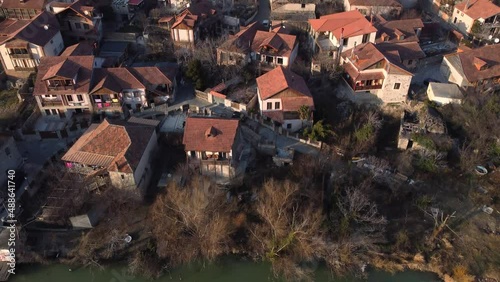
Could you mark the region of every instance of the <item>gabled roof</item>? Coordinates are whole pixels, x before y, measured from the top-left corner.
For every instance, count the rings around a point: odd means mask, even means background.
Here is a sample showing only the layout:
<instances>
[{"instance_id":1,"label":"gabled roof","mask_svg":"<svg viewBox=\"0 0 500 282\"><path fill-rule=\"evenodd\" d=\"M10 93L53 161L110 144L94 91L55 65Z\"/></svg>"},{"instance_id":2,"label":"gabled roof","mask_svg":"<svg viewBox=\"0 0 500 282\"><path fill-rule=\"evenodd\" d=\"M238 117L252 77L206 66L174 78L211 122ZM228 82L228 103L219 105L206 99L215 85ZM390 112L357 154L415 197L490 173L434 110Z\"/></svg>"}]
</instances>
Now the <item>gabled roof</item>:
<instances>
[{"instance_id":1,"label":"gabled roof","mask_svg":"<svg viewBox=\"0 0 500 282\"><path fill-rule=\"evenodd\" d=\"M44 46L59 32L60 26L55 16L48 12L44 11L31 20L26 20L6 19L0 22L0 44L6 43L8 40L17 39L40 46Z\"/></svg>"},{"instance_id":2,"label":"gabled roof","mask_svg":"<svg viewBox=\"0 0 500 282\"><path fill-rule=\"evenodd\" d=\"M495 15L500 14L500 7L487 0L464 0L464 1L456 5L455 4L455 8L462 12L470 17L475 20L480 19L478 18L486 19ZM468 3L468 7L466 8L467 3Z\"/></svg>"},{"instance_id":3,"label":"gabled roof","mask_svg":"<svg viewBox=\"0 0 500 282\"><path fill-rule=\"evenodd\" d=\"M494 45L490 45L453 54L445 56L450 63L458 70L462 70L466 78L470 82L474 82L485 79L500 77L500 45L496 44ZM481 61L485 62L487 67L479 71L475 64ZM481 66L485 66L484 63L480 63Z\"/></svg>"},{"instance_id":4,"label":"gabled roof","mask_svg":"<svg viewBox=\"0 0 500 282\"><path fill-rule=\"evenodd\" d=\"M87 0L78 0L70 4L64 9L57 12L57 14L64 13L71 11L82 17L88 19L86 20L92 21L92 12L94 11L94 7L91 6L86 4ZM52 2L55 3L59 3L57 2Z\"/></svg>"},{"instance_id":5,"label":"gabled roof","mask_svg":"<svg viewBox=\"0 0 500 282\"><path fill-rule=\"evenodd\" d=\"M344 68L347 73L354 78L355 78L361 74L360 72L367 69L377 63L383 60L388 63L387 72L391 74L408 75L412 76L413 74L405 69L401 63L402 61L401 55L397 47L391 46L388 44L384 44L384 46L367 42L369 43L362 44L350 49L343 52L342 55L345 58L349 58L350 63L348 62L344 64Z\"/></svg>"},{"instance_id":6,"label":"gabled roof","mask_svg":"<svg viewBox=\"0 0 500 282\"><path fill-rule=\"evenodd\" d=\"M65 49L61 56L78 56L93 55L94 51L94 47L92 43L88 41L82 41L78 43L70 46Z\"/></svg>"},{"instance_id":7,"label":"gabled roof","mask_svg":"<svg viewBox=\"0 0 500 282\"><path fill-rule=\"evenodd\" d=\"M3 8L7 8L28 9L32 9L43 10L45 6L46 2L46 0L27 0L23 2L22 2L18 0L4 0L0 2L0 7Z\"/></svg>"},{"instance_id":8,"label":"gabled roof","mask_svg":"<svg viewBox=\"0 0 500 282\"><path fill-rule=\"evenodd\" d=\"M173 83L172 80L157 67L131 67L133 68L129 68L129 71L140 81L144 84L147 85L147 84L152 85L162 85L160 84L170 85Z\"/></svg>"},{"instance_id":9,"label":"gabled roof","mask_svg":"<svg viewBox=\"0 0 500 282\"><path fill-rule=\"evenodd\" d=\"M379 44L376 45L377 49L383 53L387 53L393 51L397 51L398 56L402 61L407 60L415 60L427 57L422 50L418 42L412 41L414 42L389 43Z\"/></svg>"},{"instance_id":10,"label":"gabled roof","mask_svg":"<svg viewBox=\"0 0 500 282\"><path fill-rule=\"evenodd\" d=\"M235 119L212 118L204 117L187 117L184 131L183 142L186 151L201 151L224 152L228 152L232 150L239 124L239 120Z\"/></svg>"},{"instance_id":11,"label":"gabled roof","mask_svg":"<svg viewBox=\"0 0 500 282\"><path fill-rule=\"evenodd\" d=\"M350 4L350 5L369 6L378 6L378 7L382 6L401 7L402 7L402 4L396 0L348 0Z\"/></svg>"},{"instance_id":12,"label":"gabled roof","mask_svg":"<svg viewBox=\"0 0 500 282\"><path fill-rule=\"evenodd\" d=\"M140 125L135 123L128 123L120 122L116 124L111 123L106 119L100 124L92 124L88 129L75 143L62 158L63 161L83 164L91 166L100 166L105 167L110 171L116 171L128 173L133 173L137 167L142 157L153 134L154 130L153 126Z\"/></svg>"},{"instance_id":13,"label":"gabled roof","mask_svg":"<svg viewBox=\"0 0 500 282\"><path fill-rule=\"evenodd\" d=\"M94 64L94 56L70 56L68 57L60 56L54 57L43 57L40 59L40 63L38 67L38 72L36 78L33 95L44 95L51 94L55 95L62 94L85 94L89 93L91 81L93 64ZM78 68L77 75L77 79L73 89L61 90L47 90L46 83L43 79L52 67L51 73L54 69L53 66L58 65L62 66L66 60L68 65L73 65Z\"/></svg>"},{"instance_id":14,"label":"gabled roof","mask_svg":"<svg viewBox=\"0 0 500 282\"><path fill-rule=\"evenodd\" d=\"M90 93L93 93L103 88L109 89L118 93L125 89L139 89L146 88L144 84L143 84L126 68L119 67L117 68L103 68L94 70L94 78L93 80L95 85L92 87Z\"/></svg>"},{"instance_id":15,"label":"gabled roof","mask_svg":"<svg viewBox=\"0 0 500 282\"><path fill-rule=\"evenodd\" d=\"M274 56L282 56L286 57L290 56L295 46L297 41L296 36L287 34L276 33L272 32L260 31L260 30L255 33L251 46L252 51L260 53L266 53L261 50L263 47L267 47L271 48L275 51Z\"/></svg>"},{"instance_id":16,"label":"gabled roof","mask_svg":"<svg viewBox=\"0 0 500 282\"><path fill-rule=\"evenodd\" d=\"M418 18L416 19L409 19L399 20L387 21L380 16L376 16L374 21L374 25L378 30L376 39L376 43L384 43L383 35L385 34L389 36L390 40L384 42L407 42L414 41L418 42L419 40L415 31L415 30L424 26L422 20ZM404 35L404 39L398 39L397 34Z\"/></svg>"},{"instance_id":17,"label":"gabled roof","mask_svg":"<svg viewBox=\"0 0 500 282\"><path fill-rule=\"evenodd\" d=\"M291 89L296 91L299 94L306 97L312 97L310 92L303 78L291 71L280 66L255 79L259 90L260 99L265 100L287 89Z\"/></svg>"},{"instance_id":18,"label":"gabled roof","mask_svg":"<svg viewBox=\"0 0 500 282\"><path fill-rule=\"evenodd\" d=\"M71 79L73 79L78 72L80 65L79 65L71 60L68 60L67 58L62 61L50 67L42 78L42 80L47 80L56 77Z\"/></svg>"},{"instance_id":19,"label":"gabled roof","mask_svg":"<svg viewBox=\"0 0 500 282\"><path fill-rule=\"evenodd\" d=\"M187 13L183 13L185 14L180 15L172 25L172 27L170 28L174 29L181 25L184 25L190 28L191 29L193 29L196 24L197 20L198 20L198 16L189 14Z\"/></svg>"},{"instance_id":20,"label":"gabled roof","mask_svg":"<svg viewBox=\"0 0 500 282\"><path fill-rule=\"evenodd\" d=\"M310 19L309 22L311 26L315 32L327 32L325 31L333 32L336 38L340 38L341 34L345 37L350 37L358 35L367 34L378 31L358 10L351 11L327 15L323 16L318 19Z\"/></svg>"}]
</instances>

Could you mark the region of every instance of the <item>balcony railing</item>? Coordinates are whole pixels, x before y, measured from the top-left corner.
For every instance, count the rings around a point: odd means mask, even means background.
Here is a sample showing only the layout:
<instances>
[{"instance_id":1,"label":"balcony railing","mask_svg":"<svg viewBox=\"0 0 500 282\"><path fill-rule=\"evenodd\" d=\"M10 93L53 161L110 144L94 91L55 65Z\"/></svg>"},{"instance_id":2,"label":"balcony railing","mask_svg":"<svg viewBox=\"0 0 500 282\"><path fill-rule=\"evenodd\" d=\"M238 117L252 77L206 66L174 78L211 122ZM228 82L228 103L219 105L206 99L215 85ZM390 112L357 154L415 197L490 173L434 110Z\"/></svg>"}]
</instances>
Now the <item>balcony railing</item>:
<instances>
[{"instance_id":1,"label":"balcony railing","mask_svg":"<svg viewBox=\"0 0 500 282\"><path fill-rule=\"evenodd\" d=\"M36 68L34 67L21 67L15 66L14 69L16 71L36 71Z\"/></svg>"},{"instance_id":2,"label":"balcony railing","mask_svg":"<svg viewBox=\"0 0 500 282\"><path fill-rule=\"evenodd\" d=\"M63 106L64 104L62 100L42 100L41 103L42 101L42 106L46 107L49 106Z\"/></svg>"},{"instance_id":3,"label":"balcony railing","mask_svg":"<svg viewBox=\"0 0 500 282\"><path fill-rule=\"evenodd\" d=\"M74 88L74 86L70 85L72 86L56 85L58 86L54 85L50 85L49 84L48 89L53 90L73 90Z\"/></svg>"},{"instance_id":4,"label":"balcony railing","mask_svg":"<svg viewBox=\"0 0 500 282\"><path fill-rule=\"evenodd\" d=\"M112 108L122 108L122 104L118 102L113 102L107 103L103 102L105 103L95 103L95 107L99 110L104 110ZM99 104L101 105L99 108Z\"/></svg>"},{"instance_id":5,"label":"balcony railing","mask_svg":"<svg viewBox=\"0 0 500 282\"><path fill-rule=\"evenodd\" d=\"M32 59L32 55L30 54L18 54L12 53L8 55L12 58L21 58Z\"/></svg>"},{"instance_id":6,"label":"balcony railing","mask_svg":"<svg viewBox=\"0 0 500 282\"><path fill-rule=\"evenodd\" d=\"M378 89L382 89L382 84L378 85L373 85L359 86L355 86L354 90L356 91L371 90Z\"/></svg>"}]
</instances>

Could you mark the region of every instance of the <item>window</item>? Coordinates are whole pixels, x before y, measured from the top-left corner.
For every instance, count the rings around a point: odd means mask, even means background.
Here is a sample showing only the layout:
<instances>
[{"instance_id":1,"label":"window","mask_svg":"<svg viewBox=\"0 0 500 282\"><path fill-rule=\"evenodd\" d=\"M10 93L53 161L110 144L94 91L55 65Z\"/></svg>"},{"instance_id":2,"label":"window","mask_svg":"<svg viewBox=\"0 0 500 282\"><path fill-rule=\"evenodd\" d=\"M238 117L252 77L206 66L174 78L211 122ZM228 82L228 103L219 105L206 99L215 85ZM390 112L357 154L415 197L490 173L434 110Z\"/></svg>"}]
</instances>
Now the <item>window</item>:
<instances>
[{"instance_id":1,"label":"window","mask_svg":"<svg viewBox=\"0 0 500 282\"><path fill-rule=\"evenodd\" d=\"M394 89L400 89L401 84L399 83L395 83L394 85Z\"/></svg>"},{"instance_id":2,"label":"window","mask_svg":"<svg viewBox=\"0 0 500 282\"><path fill-rule=\"evenodd\" d=\"M257 61L261 61L261 55L260 54L256 54L256 59Z\"/></svg>"},{"instance_id":3,"label":"window","mask_svg":"<svg viewBox=\"0 0 500 282\"><path fill-rule=\"evenodd\" d=\"M283 58L278 57L277 60L277 64L282 65L283 63Z\"/></svg>"},{"instance_id":4,"label":"window","mask_svg":"<svg viewBox=\"0 0 500 282\"><path fill-rule=\"evenodd\" d=\"M53 40L51 38L50 43L51 44L53 44Z\"/></svg>"},{"instance_id":5,"label":"window","mask_svg":"<svg viewBox=\"0 0 500 282\"><path fill-rule=\"evenodd\" d=\"M76 29L82 29L82 28L80 23L76 23L74 24Z\"/></svg>"},{"instance_id":6,"label":"window","mask_svg":"<svg viewBox=\"0 0 500 282\"><path fill-rule=\"evenodd\" d=\"M267 110L272 110L272 103L271 102L267 102Z\"/></svg>"},{"instance_id":7,"label":"window","mask_svg":"<svg viewBox=\"0 0 500 282\"><path fill-rule=\"evenodd\" d=\"M389 38L391 37L387 36L385 38L384 36L384 41L387 42L391 39Z\"/></svg>"},{"instance_id":8,"label":"window","mask_svg":"<svg viewBox=\"0 0 500 282\"><path fill-rule=\"evenodd\" d=\"M121 178L122 180L125 179L125 175L123 174L121 174Z\"/></svg>"},{"instance_id":9,"label":"window","mask_svg":"<svg viewBox=\"0 0 500 282\"><path fill-rule=\"evenodd\" d=\"M457 17L455 17L453 23L456 23L457 21ZM457 10L457 12L458 12L458 11Z\"/></svg>"},{"instance_id":10,"label":"window","mask_svg":"<svg viewBox=\"0 0 500 282\"><path fill-rule=\"evenodd\" d=\"M343 46L347 46L348 44L348 39L350 38L344 38L343 41Z\"/></svg>"},{"instance_id":11,"label":"window","mask_svg":"<svg viewBox=\"0 0 500 282\"><path fill-rule=\"evenodd\" d=\"M45 111L46 116L47 115L51 115L51 111L47 109Z\"/></svg>"},{"instance_id":12,"label":"window","mask_svg":"<svg viewBox=\"0 0 500 282\"><path fill-rule=\"evenodd\" d=\"M408 59L408 65L411 65L413 62L414 61L410 59L409 61Z\"/></svg>"},{"instance_id":13,"label":"window","mask_svg":"<svg viewBox=\"0 0 500 282\"><path fill-rule=\"evenodd\" d=\"M287 129L291 129L292 128L292 124L291 123L287 123L286 126Z\"/></svg>"},{"instance_id":14,"label":"window","mask_svg":"<svg viewBox=\"0 0 500 282\"><path fill-rule=\"evenodd\" d=\"M364 43L368 42L370 34L364 34L362 39L362 43Z\"/></svg>"},{"instance_id":15,"label":"window","mask_svg":"<svg viewBox=\"0 0 500 282\"><path fill-rule=\"evenodd\" d=\"M67 95L67 99L69 102L73 102L73 96L71 95Z\"/></svg>"},{"instance_id":16,"label":"window","mask_svg":"<svg viewBox=\"0 0 500 282\"><path fill-rule=\"evenodd\" d=\"M275 109L280 109L280 102L275 102Z\"/></svg>"},{"instance_id":17,"label":"window","mask_svg":"<svg viewBox=\"0 0 500 282\"><path fill-rule=\"evenodd\" d=\"M85 23L84 22L83 27L86 31L87 30L89 29L89 25Z\"/></svg>"},{"instance_id":18,"label":"window","mask_svg":"<svg viewBox=\"0 0 500 282\"><path fill-rule=\"evenodd\" d=\"M81 95L77 95L77 100L79 101L83 101L83 96Z\"/></svg>"}]
</instances>

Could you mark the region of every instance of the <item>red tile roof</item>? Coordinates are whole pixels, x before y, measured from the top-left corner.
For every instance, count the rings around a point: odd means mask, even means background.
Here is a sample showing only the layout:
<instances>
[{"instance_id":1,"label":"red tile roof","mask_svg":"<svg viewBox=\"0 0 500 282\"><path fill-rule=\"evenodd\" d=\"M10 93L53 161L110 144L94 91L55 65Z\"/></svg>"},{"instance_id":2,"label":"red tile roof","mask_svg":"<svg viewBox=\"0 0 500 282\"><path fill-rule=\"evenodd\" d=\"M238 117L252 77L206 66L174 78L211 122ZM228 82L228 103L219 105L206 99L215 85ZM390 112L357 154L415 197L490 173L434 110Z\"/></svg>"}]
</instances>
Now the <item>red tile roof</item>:
<instances>
[{"instance_id":1,"label":"red tile roof","mask_svg":"<svg viewBox=\"0 0 500 282\"><path fill-rule=\"evenodd\" d=\"M201 151L224 152L228 152L232 150L233 145L238 130L239 120L235 119L212 118L204 117L187 117L184 131L183 142L186 151Z\"/></svg>"},{"instance_id":2,"label":"red tile roof","mask_svg":"<svg viewBox=\"0 0 500 282\"><path fill-rule=\"evenodd\" d=\"M312 28L315 32L324 32L328 31L333 32L336 38L340 38L343 29L343 37L349 37L376 32L377 30L358 10L351 11L327 15L320 17L320 19L310 19L309 22Z\"/></svg>"},{"instance_id":3,"label":"red tile roof","mask_svg":"<svg viewBox=\"0 0 500 282\"><path fill-rule=\"evenodd\" d=\"M44 11L31 20L26 20L6 19L0 22L0 44L6 43L10 40L15 39L22 40L43 47L59 32L60 26L56 17L52 14L46 11Z\"/></svg>"},{"instance_id":4,"label":"red tile roof","mask_svg":"<svg viewBox=\"0 0 500 282\"><path fill-rule=\"evenodd\" d=\"M296 91L300 94L308 97L312 97L310 92L303 78L291 71L281 66L276 68L261 76L256 79L260 97L263 100L270 98L275 95L287 89L292 89Z\"/></svg>"},{"instance_id":5,"label":"red tile roof","mask_svg":"<svg viewBox=\"0 0 500 282\"><path fill-rule=\"evenodd\" d=\"M147 85L147 84L152 85L162 85L160 84L170 85L173 83L171 79L157 67L131 67L133 68L129 68L129 70L136 78L144 84Z\"/></svg>"},{"instance_id":6,"label":"red tile roof","mask_svg":"<svg viewBox=\"0 0 500 282\"><path fill-rule=\"evenodd\" d=\"M297 41L296 36L292 35L271 32L261 31L257 31L253 39L251 47L253 51L258 53L267 54L267 51L263 50L263 48L268 48L273 50L272 53L275 56L280 56L289 57L295 46Z\"/></svg>"},{"instance_id":7,"label":"red tile roof","mask_svg":"<svg viewBox=\"0 0 500 282\"><path fill-rule=\"evenodd\" d=\"M76 94L85 94L89 93L91 84L92 70L94 62L94 56L72 56L68 57L60 56L55 57L43 57L40 59L40 63L38 67L38 72L36 77L35 86L33 94L36 95L45 95ZM43 79L45 76L53 66L64 64L65 61L78 68L76 82L74 88L69 88L65 90L52 90L47 89L46 83Z\"/></svg>"},{"instance_id":8,"label":"red tile roof","mask_svg":"<svg viewBox=\"0 0 500 282\"><path fill-rule=\"evenodd\" d=\"M67 47L61 55L62 56L80 56L93 55L94 53L94 47L92 43L88 41L83 41L76 44Z\"/></svg>"},{"instance_id":9,"label":"red tile roof","mask_svg":"<svg viewBox=\"0 0 500 282\"><path fill-rule=\"evenodd\" d=\"M24 3L18 0L4 0L0 2L0 7L3 8L7 8L28 9L32 9L43 10L45 6L46 2L46 0L30 0L24 1Z\"/></svg>"},{"instance_id":10,"label":"red tile roof","mask_svg":"<svg viewBox=\"0 0 500 282\"><path fill-rule=\"evenodd\" d=\"M389 42L407 42L414 41L418 42L419 40L415 32L416 29L424 27L422 20L418 18L416 19L410 19L387 21L379 16L374 17L374 25L378 30L376 39L376 43ZM397 32L404 35L404 39L398 39ZM389 41L385 41L382 37L383 33L384 34L389 37Z\"/></svg>"},{"instance_id":11,"label":"red tile roof","mask_svg":"<svg viewBox=\"0 0 500 282\"><path fill-rule=\"evenodd\" d=\"M498 77L500 77L500 45L496 44L468 50L456 54L452 54L452 56L458 56L461 66L466 77L469 82L474 82L480 80ZM480 70L476 67L476 63L481 61L485 63L479 64L484 67L486 62L486 68Z\"/></svg>"},{"instance_id":12,"label":"red tile roof","mask_svg":"<svg viewBox=\"0 0 500 282\"><path fill-rule=\"evenodd\" d=\"M476 20L480 18L486 19L495 15L500 14L500 7L487 0L464 0L464 1L456 5L455 4L455 8L462 12L466 14L473 19ZM465 7L468 2L468 8Z\"/></svg>"},{"instance_id":13,"label":"red tile roof","mask_svg":"<svg viewBox=\"0 0 500 282\"><path fill-rule=\"evenodd\" d=\"M120 122L115 125L105 120L100 124L92 124L89 128L75 143L61 159L64 161L83 164L91 166L100 166L105 167L110 171L117 171L131 173L136 169L149 143L154 132L154 127L150 126Z\"/></svg>"}]
</instances>

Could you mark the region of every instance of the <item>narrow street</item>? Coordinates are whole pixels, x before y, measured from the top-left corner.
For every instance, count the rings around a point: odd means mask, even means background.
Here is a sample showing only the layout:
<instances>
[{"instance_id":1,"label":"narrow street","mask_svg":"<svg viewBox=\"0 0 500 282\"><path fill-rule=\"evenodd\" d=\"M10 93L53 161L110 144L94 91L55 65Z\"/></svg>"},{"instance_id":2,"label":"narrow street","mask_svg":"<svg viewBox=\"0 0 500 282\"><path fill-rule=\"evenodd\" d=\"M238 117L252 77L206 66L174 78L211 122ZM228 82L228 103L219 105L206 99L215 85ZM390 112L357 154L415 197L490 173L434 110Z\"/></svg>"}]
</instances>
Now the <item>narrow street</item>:
<instances>
[{"instance_id":1,"label":"narrow street","mask_svg":"<svg viewBox=\"0 0 500 282\"><path fill-rule=\"evenodd\" d=\"M271 11L270 2L272 0L259 0L259 8L258 13L254 19L254 22L261 22L264 20L269 20Z\"/></svg>"}]
</instances>

